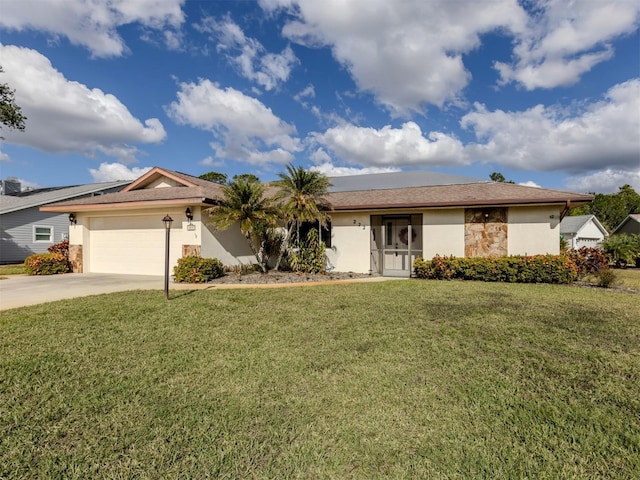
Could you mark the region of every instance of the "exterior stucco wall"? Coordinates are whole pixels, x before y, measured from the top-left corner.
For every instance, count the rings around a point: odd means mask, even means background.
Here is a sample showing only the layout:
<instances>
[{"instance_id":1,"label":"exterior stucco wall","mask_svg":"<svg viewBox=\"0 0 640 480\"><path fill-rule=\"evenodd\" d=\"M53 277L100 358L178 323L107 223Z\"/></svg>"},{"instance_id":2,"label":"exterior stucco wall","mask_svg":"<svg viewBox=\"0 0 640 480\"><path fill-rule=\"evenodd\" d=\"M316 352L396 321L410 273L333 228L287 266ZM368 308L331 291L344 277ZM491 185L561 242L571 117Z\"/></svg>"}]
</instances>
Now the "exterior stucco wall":
<instances>
[{"instance_id":1,"label":"exterior stucco wall","mask_svg":"<svg viewBox=\"0 0 640 480\"><path fill-rule=\"evenodd\" d=\"M331 213L332 233L332 247L326 250L327 263L329 267L334 267L336 271L347 272L368 273L371 267L370 260L371 249L370 244L371 233L370 220L370 213Z\"/></svg>"},{"instance_id":2,"label":"exterior stucco wall","mask_svg":"<svg viewBox=\"0 0 640 480\"><path fill-rule=\"evenodd\" d=\"M464 257L465 251L465 209L444 209L442 210L427 210L423 212L423 255L425 259L430 259L437 255L442 256L449 256Z\"/></svg>"},{"instance_id":3,"label":"exterior stucco wall","mask_svg":"<svg viewBox=\"0 0 640 480\"><path fill-rule=\"evenodd\" d=\"M508 255L559 254L560 245L560 208L556 206L543 206L539 207L509 207L508 212L509 231L508 238Z\"/></svg>"},{"instance_id":4,"label":"exterior stucco wall","mask_svg":"<svg viewBox=\"0 0 640 480\"><path fill-rule=\"evenodd\" d=\"M235 224L225 230L216 230L214 226L208 223L209 219L206 214L202 214L201 208L193 209L194 213L194 222L198 224L199 228L199 236L202 245L201 254L203 258L218 258L224 265L231 266L244 264L249 265L256 263L256 259L251 250L245 237L241 233L239 225Z\"/></svg>"}]
</instances>

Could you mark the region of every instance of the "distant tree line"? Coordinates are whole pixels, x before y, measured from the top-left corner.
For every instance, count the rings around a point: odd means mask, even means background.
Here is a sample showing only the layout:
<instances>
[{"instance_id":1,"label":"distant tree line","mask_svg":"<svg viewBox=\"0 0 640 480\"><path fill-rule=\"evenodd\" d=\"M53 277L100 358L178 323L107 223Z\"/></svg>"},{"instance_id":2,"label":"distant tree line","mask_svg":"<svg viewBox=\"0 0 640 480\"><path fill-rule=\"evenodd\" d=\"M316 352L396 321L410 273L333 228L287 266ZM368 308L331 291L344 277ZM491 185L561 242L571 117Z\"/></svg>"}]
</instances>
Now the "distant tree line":
<instances>
[{"instance_id":1,"label":"distant tree line","mask_svg":"<svg viewBox=\"0 0 640 480\"><path fill-rule=\"evenodd\" d=\"M610 194L592 193L596 196L590 204L571 209L569 216L592 214L596 216L608 232L612 232L629 214L635 214L640 213L640 195L630 185L626 184L618 188L619 192Z\"/></svg>"}]
</instances>

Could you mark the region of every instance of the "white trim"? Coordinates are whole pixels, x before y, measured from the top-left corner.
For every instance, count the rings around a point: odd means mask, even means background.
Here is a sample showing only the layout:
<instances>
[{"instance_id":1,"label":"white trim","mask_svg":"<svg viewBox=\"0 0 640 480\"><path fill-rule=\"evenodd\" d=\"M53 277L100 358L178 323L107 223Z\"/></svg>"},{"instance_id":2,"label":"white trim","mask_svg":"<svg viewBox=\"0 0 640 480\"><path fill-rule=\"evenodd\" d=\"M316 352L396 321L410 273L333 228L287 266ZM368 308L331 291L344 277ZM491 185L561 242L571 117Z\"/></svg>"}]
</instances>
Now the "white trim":
<instances>
[{"instance_id":1,"label":"white trim","mask_svg":"<svg viewBox=\"0 0 640 480\"><path fill-rule=\"evenodd\" d=\"M33 243L49 243L53 244L55 236L54 227L47 225L33 225L32 230L32 235ZM49 229L49 240L41 240L37 239L37 234L36 230L39 228L44 229ZM44 235L41 232L40 235Z\"/></svg>"}]
</instances>

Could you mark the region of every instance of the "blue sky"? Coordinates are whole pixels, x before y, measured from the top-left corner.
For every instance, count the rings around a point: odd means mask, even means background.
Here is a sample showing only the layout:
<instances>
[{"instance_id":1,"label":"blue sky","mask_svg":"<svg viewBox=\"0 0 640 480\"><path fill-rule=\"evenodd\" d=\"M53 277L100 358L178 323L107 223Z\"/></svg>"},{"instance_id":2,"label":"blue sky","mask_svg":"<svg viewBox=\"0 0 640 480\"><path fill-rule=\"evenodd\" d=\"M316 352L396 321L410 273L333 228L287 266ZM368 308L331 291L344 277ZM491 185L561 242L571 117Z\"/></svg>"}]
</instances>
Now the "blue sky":
<instances>
[{"instance_id":1,"label":"blue sky","mask_svg":"<svg viewBox=\"0 0 640 480\"><path fill-rule=\"evenodd\" d=\"M194 175L215 171L228 174L253 173L265 181L274 179L290 163L337 175L404 170L430 170L487 179L494 170L519 183L582 192L613 192L627 182L640 192L640 4L635 0L528 1L504 0L469 1L457 0L300 0L216 1L150 0L97 2L69 0L62 4L37 0L6 0L0 16L0 82L11 85L27 119L26 132L0 130L0 177L18 177L26 186L41 187L136 178L155 165Z\"/></svg>"}]
</instances>

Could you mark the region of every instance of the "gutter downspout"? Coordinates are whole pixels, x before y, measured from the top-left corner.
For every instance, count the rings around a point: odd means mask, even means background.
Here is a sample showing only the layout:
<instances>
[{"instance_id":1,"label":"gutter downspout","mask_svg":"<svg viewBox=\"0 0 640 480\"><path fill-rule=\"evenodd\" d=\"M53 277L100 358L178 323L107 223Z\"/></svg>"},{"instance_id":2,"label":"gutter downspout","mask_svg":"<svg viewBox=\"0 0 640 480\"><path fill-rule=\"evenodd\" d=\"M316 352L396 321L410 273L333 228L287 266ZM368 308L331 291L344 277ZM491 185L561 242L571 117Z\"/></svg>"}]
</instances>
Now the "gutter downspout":
<instances>
[{"instance_id":1,"label":"gutter downspout","mask_svg":"<svg viewBox=\"0 0 640 480\"><path fill-rule=\"evenodd\" d=\"M561 222L569 211L571 207L571 200L567 200L566 203L566 204L562 211L560 215L560 220Z\"/></svg>"}]
</instances>

